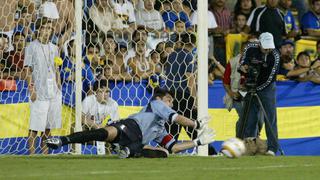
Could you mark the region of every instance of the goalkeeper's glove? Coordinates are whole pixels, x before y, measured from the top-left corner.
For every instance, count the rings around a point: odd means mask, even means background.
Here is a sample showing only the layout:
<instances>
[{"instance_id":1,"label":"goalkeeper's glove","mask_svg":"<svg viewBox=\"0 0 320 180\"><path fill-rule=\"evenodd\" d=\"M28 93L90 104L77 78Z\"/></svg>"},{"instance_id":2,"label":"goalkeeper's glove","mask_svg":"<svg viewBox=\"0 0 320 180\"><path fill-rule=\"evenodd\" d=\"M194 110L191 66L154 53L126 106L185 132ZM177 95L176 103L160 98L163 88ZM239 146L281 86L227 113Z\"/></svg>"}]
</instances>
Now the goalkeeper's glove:
<instances>
[{"instance_id":1,"label":"goalkeeper's glove","mask_svg":"<svg viewBox=\"0 0 320 180\"><path fill-rule=\"evenodd\" d=\"M194 142L196 146L204 145L214 142L215 132L213 129L209 128L205 128L198 134L198 138L192 141Z\"/></svg>"},{"instance_id":2,"label":"goalkeeper's glove","mask_svg":"<svg viewBox=\"0 0 320 180\"><path fill-rule=\"evenodd\" d=\"M203 129L201 128L207 127L207 125L211 119L211 117L210 116L206 116L201 118L197 121L195 121L195 129L200 130L198 129Z\"/></svg>"}]
</instances>

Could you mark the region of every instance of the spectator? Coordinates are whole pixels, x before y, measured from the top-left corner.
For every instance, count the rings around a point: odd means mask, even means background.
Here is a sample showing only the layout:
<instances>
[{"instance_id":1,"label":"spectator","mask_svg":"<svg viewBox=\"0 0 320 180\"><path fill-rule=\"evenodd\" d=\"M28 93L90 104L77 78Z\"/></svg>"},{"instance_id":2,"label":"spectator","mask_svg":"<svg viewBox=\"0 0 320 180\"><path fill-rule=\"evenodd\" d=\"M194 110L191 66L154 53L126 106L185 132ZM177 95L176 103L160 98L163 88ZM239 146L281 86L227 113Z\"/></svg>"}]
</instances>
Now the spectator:
<instances>
[{"instance_id":1,"label":"spectator","mask_svg":"<svg viewBox=\"0 0 320 180\"><path fill-rule=\"evenodd\" d=\"M160 62L160 54L156 51L154 50L150 52L149 59L151 60L149 60L151 67L153 75L154 74L155 74L159 75L163 73L163 68Z\"/></svg>"},{"instance_id":2,"label":"spectator","mask_svg":"<svg viewBox=\"0 0 320 180\"><path fill-rule=\"evenodd\" d=\"M27 42L31 42L35 31L34 22L36 15L35 8L33 2L29 2L29 4L19 4L23 1L20 1L20 3L18 3L18 8L15 15L15 19L17 22L17 24L14 29L14 32L22 32L26 38ZM27 3L27 2L28 1L24 2Z\"/></svg>"},{"instance_id":3,"label":"spectator","mask_svg":"<svg viewBox=\"0 0 320 180\"><path fill-rule=\"evenodd\" d=\"M15 32L13 36L13 42L14 50L9 52L9 55L8 62L10 65L10 76L11 76L16 79L24 79L24 77L20 75L22 75L24 73L22 72L23 68L24 59L25 45L25 40L26 42L25 35L21 32Z\"/></svg>"},{"instance_id":4,"label":"spectator","mask_svg":"<svg viewBox=\"0 0 320 180\"><path fill-rule=\"evenodd\" d=\"M179 39L183 46L180 48L176 48L168 57L168 59L165 65L166 82L166 86L172 93L175 97L173 103L173 109L177 112L193 120L197 119L196 98L196 65L195 58L192 53L192 51L195 46L196 41L196 37L194 34L187 33L180 36L183 36ZM181 127L174 123L172 124L166 124L167 131L174 136L175 139L178 139ZM187 132L189 136L193 139L197 137L197 133L193 129L187 128Z\"/></svg>"},{"instance_id":5,"label":"spectator","mask_svg":"<svg viewBox=\"0 0 320 180\"><path fill-rule=\"evenodd\" d=\"M256 1L254 0L237 0L237 1L234 7L234 16L237 16L238 14L242 14L246 16L246 19L248 19L251 13L257 6Z\"/></svg>"},{"instance_id":6,"label":"spectator","mask_svg":"<svg viewBox=\"0 0 320 180\"><path fill-rule=\"evenodd\" d=\"M83 100L82 105L82 129L87 130L98 129L106 125L105 119L109 122L116 121L120 120L118 106L117 102L113 100L110 96L110 89L107 87L108 83L106 79L102 79L95 82L93 88L94 94L88 96ZM97 154L106 154L106 146L104 141L96 141L97 150Z\"/></svg>"},{"instance_id":7,"label":"spectator","mask_svg":"<svg viewBox=\"0 0 320 180\"><path fill-rule=\"evenodd\" d=\"M310 9L308 12L303 15L301 22L302 29L303 33L307 35L312 36L320 37L320 31L319 33L320 26L320 22L318 17L320 16L320 0L311 0Z\"/></svg>"},{"instance_id":8,"label":"spectator","mask_svg":"<svg viewBox=\"0 0 320 180\"><path fill-rule=\"evenodd\" d=\"M133 4L128 0L114 0L114 10L116 14L117 15L121 18L125 29L130 27L130 32L133 32L133 29L135 29L135 24L136 20L134 10Z\"/></svg>"},{"instance_id":9,"label":"spectator","mask_svg":"<svg viewBox=\"0 0 320 180\"><path fill-rule=\"evenodd\" d=\"M48 149L43 142L45 140L50 136L51 129L61 128L61 104L62 98L60 86L59 72L58 68L54 61L55 58L59 57L58 47L54 45L50 42L50 37L53 33L53 23L46 18L37 19L36 26L37 31L36 35L37 39L33 41L26 47L25 54L24 63L29 92L30 92L30 123L28 141L30 155L35 153L36 137L39 130L41 133L41 141L42 154L48 154Z\"/></svg>"},{"instance_id":10,"label":"spectator","mask_svg":"<svg viewBox=\"0 0 320 180\"><path fill-rule=\"evenodd\" d=\"M277 76L277 80L285 80L290 79L291 76L295 74L294 69L295 64L294 61L294 42L290 40L284 40L282 44L280 50L280 66L279 71Z\"/></svg>"},{"instance_id":11,"label":"spectator","mask_svg":"<svg viewBox=\"0 0 320 180\"><path fill-rule=\"evenodd\" d=\"M214 55L220 62L224 67L226 64L226 44L224 36L229 33L232 26L232 18L230 10L226 7L226 0L209 0L209 3L212 11L214 15L218 26L217 28L220 29L220 32L214 34Z\"/></svg>"},{"instance_id":12,"label":"spectator","mask_svg":"<svg viewBox=\"0 0 320 180\"><path fill-rule=\"evenodd\" d=\"M261 33L268 32L272 34L274 38L274 41L276 48L280 48L281 44L283 41L283 36L286 36L284 17L284 16L278 8L277 9L278 4L278 0L267 0L265 6L262 6L255 9L250 16L247 22L247 24L246 33L250 32L250 34L257 32Z\"/></svg>"},{"instance_id":13,"label":"spectator","mask_svg":"<svg viewBox=\"0 0 320 180\"><path fill-rule=\"evenodd\" d=\"M89 11L89 15L90 19L87 25L88 25L93 28L89 30L92 36L97 36L102 32L103 34L107 34L110 30L114 32L116 36L120 38L121 40L124 35L122 31L123 29L123 24L121 19L115 14L113 5L112 4L112 0L97 0L94 6L90 7Z\"/></svg>"},{"instance_id":14,"label":"spectator","mask_svg":"<svg viewBox=\"0 0 320 180\"><path fill-rule=\"evenodd\" d=\"M103 79L102 79L95 82L93 88L94 94L88 96L83 100L82 105L82 119L83 129L89 130L92 129L97 129L105 126L107 124L103 124L103 121L107 119L107 120L116 121L120 120L118 106L117 102L110 97L110 89L108 88L108 84L107 80Z\"/></svg>"},{"instance_id":15,"label":"spectator","mask_svg":"<svg viewBox=\"0 0 320 180\"><path fill-rule=\"evenodd\" d=\"M105 77L109 80L131 80L131 75L127 72L127 68L124 60L127 52L127 47L125 42L122 42L119 46L115 41L112 36L107 36L106 40L103 45L105 51L105 55L103 58L108 66L104 68L108 68L110 67L112 71L107 70L109 73L112 72L112 76Z\"/></svg>"},{"instance_id":16,"label":"spectator","mask_svg":"<svg viewBox=\"0 0 320 180\"><path fill-rule=\"evenodd\" d=\"M173 43L177 42L178 41L177 37L178 39L180 34L181 36L181 34L186 32L185 23L183 21L177 20L179 21L176 21L174 26L174 30L169 36L169 41Z\"/></svg>"},{"instance_id":17,"label":"spectator","mask_svg":"<svg viewBox=\"0 0 320 180\"><path fill-rule=\"evenodd\" d=\"M132 71L132 76L136 77L135 78L135 81L139 81L143 79L146 79L151 76L152 70L150 67L150 64L148 60L146 58L146 44L144 41L140 41L136 43L134 43L134 45L136 53L135 57L129 59L128 64L129 67Z\"/></svg>"},{"instance_id":18,"label":"spectator","mask_svg":"<svg viewBox=\"0 0 320 180\"><path fill-rule=\"evenodd\" d=\"M292 13L290 9L292 4L292 0L280 0L279 3L279 8L282 12L284 15L285 26L286 28L287 38L295 38L299 33L299 29L296 24L295 19L295 18Z\"/></svg>"},{"instance_id":19,"label":"spectator","mask_svg":"<svg viewBox=\"0 0 320 180\"><path fill-rule=\"evenodd\" d=\"M39 9L39 17L44 17L48 18L52 20L58 20L59 18L59 13L55 2L45 0L41 5Z\"/></svg>"},{"instance_id":20,"label":"spectator","mask_svg":"<svg viewBox=\"0 0 320 180\"><path fill-rule=\"evenodd\" d=\"M128 60L133 57L134 57L136 53L135 51L135 47L134 49L133 45L136 43L140 41L147 42L148 38L148 33L145 27L143 26L138 26L137 28L132 35L132 47L129 49L127 55L125 57L125 67L128 63ZM147 47L148 48L147 51L149 51L149 48Z\"/></svg>"},{"instance_id":21,"label":"spectator","mask_svg":"<svg viewBox=\"0 0 320 180\"><path fill-rule=\"evenodd\" d=\"M228 32L231 28L232 24L232 18L230 10L226 7L226 0L209 0L209 5L211 9L210 9L214 15L217 23L218 27L222 29L225 34L228 34Z\"/></svg>"},{"instance_id":22,"label":"spectator","mask_svg":"<svg viewBox=\"0 0 320 180\"><path fill-rule=\"evenodd\" d=\"M149 33L153 33L156 38L160 38L161 34L164 29L164 23L160 14L157 10L154 9L154 4L155 0L144 0L144 9L138 10L136 13L137 24L138 26L140 25L145 27Z\"/></svg>"},{"instance_id":23,"label":"spectator","mask_svg":"<svg viewBox=\"0 0 320 180\"><path fill-rule=\"evenodd\" d=\"M290 56L282 55L280 59L280 66L279 71L277 75L277 80L280 81L285 81L289 79L293 76L299 75L300 74L305 72L300 70L298 71L297 71L293 68L295 68L294 59L293 60Z\"/></svg>"},{"instance_id":24,"label":"spectator","mask_svg":"<svg viewBox=\"0 0 320 180\"><path fill-rule=\"evenodd\" d=\"M143 26L138 26L136 30L134 32L132 36L132 41L135 42L142 41L147 42L148 34L148 33L147 29Z\"/></svg>"},{"instance_id":25,"label":"spectator","mask_svg":"<svg viewBox=\"0 0 320 180\"><path fill-rule=\"evenodd\" d=\"M230 30L230 33L240 33L245 34L245 29L247 21L245 14L241 13L237 13L239 14L235 14L235 19L234 17L235 24L234 22L235 26Z\"/></svg>"},{"instance_id":26,"label":"spectator","mask_svg":"<svg viewBox=\"0 0 320 180\"><path fill-rule=\"evenodd\" d=\"M75 12L73 2L75 0L53 0L52 2L55 4L58 11L58 19L56 13L53 14L54 19L56 19L54 22L54 31L53 42L55 43L61 48L65 41L67 41L71 36L75 29L74 28L75 16L74 18ZM42 13L47 13L51 11L52 11L52 7L51 10L46 10Z\"/></svg>"},{"instance_id":27,"label":"spectator","mask_svg":"<svg viewBox=\"0 0 320 180\"><path fill-rule=\"evenodd\" d=\"M100 45L98 44L94 44L90 43L87 47L86 56L84 61L88 66L89 64L91 68L95 78L98 79L103 75L103 67L102 67L104 63L103 60L105 59L101 59L100 55L101 51Z\"/></svg>"},{"instance_id":28,"label":"spectator","mask_svg":"<svg viewBox=\"0 0 320 180\"><path fill-rule=\"evenodd\" d=\"M297 72L296 74L292 75L293 78L298 81L302 82L306 81L310 81L315 83L320 84L320 76L319 72L320 66L320 61L314 61L314 63L311 62L310 56L307 52L303 51L298 54L296 62L295 72Z\"/></svg>"},{"instance_id":29,"label":"spectator","mask_svg":"<svg viewBox=\"0 0 320 180\"><path fill-rule=\"evenodd\" d=\"M162 65L166 64L167 59L170 54L174 51L174 47L173 46L175 45L175 48L181 48L181 41L180 43L178 39L178 43L177 41L176 44L170 43L172 42L165 42L164 45L162 53L160 53L160 60L161 64L164 64Z\"/></svg>"},{"instance_id":30,"label":"spectator","mask_svg":"<svg viewBox=\"0 0 320 180\"><path fill-rule=\"evenodd\" d=\"M152 50L149 55L149 60L151 71L151 76L150 76L148 81L147 90L150 90L152 93L156 88L161 87L164 85L164 81L162 77L163 77L163 67L160 61L160 55L156 50Z\"/></svg>"},{"instance_id":31,"label":"spectator","mask_svg":"<svg viewBox=\"0 0 320 180\"><path fill-rule=\"evenodd\" d=\"M167 34L168 33L164 32L165 28L163 20L160 14L157 10L154 9L154 4L155 0L144 0L144 5L145 9L138 10L136 13L137 23L138 27L140 25L145 27L148 33L147 45L149 49L154 49L157 43L161 41L165 38L167 38Z\"/></svg>"},{"instance_id":32,"label":"spectator","mask_svg":"<svg viewBox=\"0 0 320 180\"><path fill-rule=\"evenodd\" d=\"M8 61L8 53L6 52L8 48L9 40L8 36L5 34L0 34L0 72L1 74L0 79L7 79L10 73L10 65Z\"/></svg>"},{"instance_id":33,"label":"spectator","mask_svg":"<svg viewBox=\"0 0 320 180\"><path fill-rule=\"evenodd\" d=\"M191 16L194 11L196 11L196 9L193 9L188 0L183 0L182 5L183 10L187 15L190 19L191 21Z\"/></svg>"},{"instance_id":34,"label":"spectator","mask_svg":"<svg viewBox=\"0 0 320 180\"><path fill-rule=\"evenodd\" d=\"M154 8L159 11L162 16L163 16L163 13L172 11L172 5L170 1L168 0L164 0L166 1L161 2L158 0L155 2L155 4Z\"/></svg>"},{"instance_id":35,"label":"spectator","mask_svg":"<svg viewBox=\"0 0 320 180\"><path fill-rule=\"evenodd\" d=\"M302 17L308 10L308 1L310 2L310 0L291 0L294 2L292 2L293 6L298 12L298 22L301 22Z\"/></svg>"},{"instance_id":36,"label":"spectator","mask_svg":"<svg viewBox=\"0 0 320 180\"><path fill-rule=\"evenodd\" d=\"M12 51L13 49L12 43L12 39L11 38L13 34L13 30L19 25L21 25L22 22L24 26L26 26L30 24L30 17L34 15L34 3L29 0L22 0L14 1L8 0L5 0L1 1L2 5L0 8L0 14L2 18L0 20L0 33L5 34L9 37L7 52ZM28 16L24 16L21 14L22 10L24 11L24 15L28 14Z\"/></svg>"},{"instance_id":37,"label":"spectator","mask_svg":"<svg viewBox=\"0 0 320 180\"><path fill-rule=\"evenodd\" d=\"M68 89L70 86L71 90L70 88L71 93L67 93L67 96L71 96L68 98L63 97L64 102L68 105L73 106L74 106L75 102L75 94L73 90L75 81L75 46L74 39L71 39L67 44L67 51L62 53L62 55L63 63L60 72L60 77L62 81L62 85L64 88L62 89ZM90 64L86 63L81 63L83 64L81 72L82 84L82 99L86 97L90 92L90 90L92 90L93 85L95 81L95 77L90 66ZM69 99L70 101L68 102L65 101Z\"/></svg>"},{"instance_id":38,"label":"spectator","mask_svg":"<svg viewBox=\"0 0 320 180\"><path fill-rule=\"evenodd\" d=\"M185 23L185 27L186 29L190 27L191 27L191 23L188 16L183 10L182 5L182 1L180 0L173 0L171 3L173 8L172 10L163 12L162 15L163 21L165 22L166 26L169 30L173 31L175 26L175 22L180 21L184 22Z\"/></svg>"},{"instance_id":39,"label":"spectator","mask_svg":"<svg viewBox=\"0 0 320 180\"><path fill-rule=\"evenodd\" d=\"M294 52L294 47L295 45L293 41L289 40L284 40L281 45L280 52L281 56L288 56L292 58L293 60Z\"/></svg>"}]
</instances>

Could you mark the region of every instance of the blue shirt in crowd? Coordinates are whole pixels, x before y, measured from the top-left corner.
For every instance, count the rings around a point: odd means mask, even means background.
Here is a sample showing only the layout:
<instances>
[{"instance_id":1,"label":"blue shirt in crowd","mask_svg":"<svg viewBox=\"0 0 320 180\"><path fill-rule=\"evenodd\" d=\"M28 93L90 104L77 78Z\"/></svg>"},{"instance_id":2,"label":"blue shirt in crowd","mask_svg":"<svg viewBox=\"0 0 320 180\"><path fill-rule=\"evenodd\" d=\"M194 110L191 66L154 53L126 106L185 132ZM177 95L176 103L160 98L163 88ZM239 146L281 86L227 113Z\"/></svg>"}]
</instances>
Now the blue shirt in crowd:
<instances>
[{"instance_id":1,"label":"blue shirt in crowd","mask_svg":"<svg viewBox=\"0 0 320 180\"><path fill-rule=\"evenodd\" d=\"M171 11L166 11L162 13L162 17L164 22L165 22L166 27L172 30L174 29L175 22L179 20L185 23L185 27L187 28L191 27L191 23L188 16L185 12L182 11L178 13L178 16L175 12Z\"/></svg>"},{"instance_id":2,"label":"blue shirt in crowd","mask_svg":"<svg viewBox=\"0 0 320 180\"><path fill-rule=\"evenodd\" d=\"M295 19L291 11L290 10L286 10L288 11L284 12L284 19L285 23L286 33L289 33L290 31L294 31L298 30L298 28L296 24Z\"/></svg>"},{"instance_id":3,"label":"blue shirt in crowd","mask_svg":"<svg viewBox=\"0 0 320 180\"><path fill-rule=\"evenodd\" d=\"M319 30L320 28L320 18L317 17L312 11L308 11L307 13L303 15L301 23L302 29L305 34L306 32L307 29L312 29Z\"/></svg>"},{"instance_id":4,"label":"blue shirt in crowd","mask_svg":"<svg viewBox=\"0 0 320 180\"><path fill-rule=\"evenodd\" d=\"M63 103L69 105L73 107L75 104L75 85L74 81L68 81L68 78L73 74L71 73L75 73L75 65L70 58L63 53L62 55L63 63L61 67L60 74L61 79L62 83L63 84L61 85L66 87L61 89L67 92L63 92ZM90 65L86 64L88 63L83 63L82 72L83 85L82 89L82 99L87 96L86 95L86 94L90 88L91 87L92 87L95 81L94 75L91 69Z\"/></svg>"}]
</instances>

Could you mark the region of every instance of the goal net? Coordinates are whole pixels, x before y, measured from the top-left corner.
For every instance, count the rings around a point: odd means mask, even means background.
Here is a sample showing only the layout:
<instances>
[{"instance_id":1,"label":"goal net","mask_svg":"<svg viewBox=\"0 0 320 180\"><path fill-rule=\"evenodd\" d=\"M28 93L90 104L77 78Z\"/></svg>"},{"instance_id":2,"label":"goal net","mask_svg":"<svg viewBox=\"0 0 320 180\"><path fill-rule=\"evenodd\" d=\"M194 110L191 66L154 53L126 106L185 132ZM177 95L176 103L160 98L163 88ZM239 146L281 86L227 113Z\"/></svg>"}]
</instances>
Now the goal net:
<instances>
[{"instance_id":1,"label":"goal net","mask_svg":"<svg viewBox=\"0 0 320 180\"><path fill-rule=\"evenodd\" d=\"M174 109L178 112L193 119L197 119L197 93L196 89L197 73L197 36L196 31L197 19L194 14L196 10L195 4L188 1L176 0L165 1L159 0L91 0L85 1L81 9L76 9L76 0L22 0L16 1L4 0L1 7L0 32L0 76L0 154L67 153L81 152L73 144L54 151L48 149L40 143L49 136L62 136L76 131L93 129L102 127L110 121L118 120L138 111L149 102L155 87L164 87L170 89L175 95ZM112 146L101 142L90 142L80 145L82 154L105 154L112 153ZM190 140L196 137L195 131L191 129L185 129L174 124L166 124L167 130L178 140ZM101 81L107 81L107 88L102 88ZM95 85L100 81L100 86ZM153 141L149 143L156 145Z\"/></svg>"}]
</instances>

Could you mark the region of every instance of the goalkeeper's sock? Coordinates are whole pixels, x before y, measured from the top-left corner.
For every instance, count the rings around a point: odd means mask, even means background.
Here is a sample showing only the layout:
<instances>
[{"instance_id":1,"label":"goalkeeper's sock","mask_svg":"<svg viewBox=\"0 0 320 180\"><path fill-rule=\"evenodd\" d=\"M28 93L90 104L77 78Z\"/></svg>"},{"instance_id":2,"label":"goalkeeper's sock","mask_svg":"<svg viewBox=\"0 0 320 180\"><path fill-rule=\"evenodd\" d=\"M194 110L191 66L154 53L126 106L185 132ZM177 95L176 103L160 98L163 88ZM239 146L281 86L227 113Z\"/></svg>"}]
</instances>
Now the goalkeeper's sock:
<instances>
[{"instance_id":1,"label":"goalkeeper's sock","mask_svg":"<svg viewBox=\"0 0 320 180\"><path fill-rule=\"evenodd\" d=\"M64 145L72 143L83 143L91 141L105 141L108 136L108 131L103 128L99 128L101 129L97 129L88 131L78 132L71 134L70 135L61 137L62 145Z\"/></svg>"}]
</instances>

